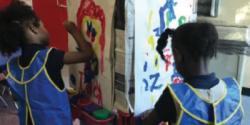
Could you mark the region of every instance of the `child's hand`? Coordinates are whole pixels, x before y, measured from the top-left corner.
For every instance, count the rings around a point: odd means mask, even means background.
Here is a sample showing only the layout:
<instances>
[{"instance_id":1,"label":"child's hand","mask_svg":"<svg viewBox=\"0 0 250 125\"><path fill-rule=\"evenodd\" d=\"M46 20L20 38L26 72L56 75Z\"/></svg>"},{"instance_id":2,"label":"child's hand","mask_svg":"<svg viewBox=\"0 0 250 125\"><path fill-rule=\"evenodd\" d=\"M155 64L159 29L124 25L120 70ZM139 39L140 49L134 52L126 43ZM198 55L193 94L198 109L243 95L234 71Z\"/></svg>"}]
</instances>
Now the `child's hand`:
<instances>
[{"instance_id":1,"label":"child's hand","mask_svg":"<svg viewBox=\"0 0 250 125\"><path fill-rule=\"evenodd\" d=\"M75 23L70 21L65 21L63 25L64 25L64 27L68 32L72 34L73 33L77 32L77 27Z\"/></svg>"},{"instance_id":2,"label":"child's hand","mask_svg":"<svg viewBox=\"0 0 250 125\"><path fill-rule=\"evenodd\" d=\"M0 73L0 81L6 80L5 79L5 75L2 73Z\"/></svg>"}]
</instances>

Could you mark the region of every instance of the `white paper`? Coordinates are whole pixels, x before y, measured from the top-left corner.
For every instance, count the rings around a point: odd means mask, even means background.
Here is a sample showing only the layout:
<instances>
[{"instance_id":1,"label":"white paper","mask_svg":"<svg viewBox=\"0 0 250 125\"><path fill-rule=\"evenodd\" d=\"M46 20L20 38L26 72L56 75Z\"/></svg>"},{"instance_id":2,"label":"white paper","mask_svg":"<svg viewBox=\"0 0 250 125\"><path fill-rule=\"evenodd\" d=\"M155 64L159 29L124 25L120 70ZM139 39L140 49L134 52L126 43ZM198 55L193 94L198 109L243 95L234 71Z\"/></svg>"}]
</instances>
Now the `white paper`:
<instances>
[{"instance_id":1,"label":"white paper","mask_svg":"<svg viewBox=\"0 0 250 125\"><path fill-rule=\"evenodd\" d=\"M135 0L135 116L149 109L153 108L158 99L167 85L173 83L173 80L178 80L178 75L175 71L173 57L170 47L170 43L165 49L164 54L169 62L166 63L161 59L156 50L157 41L161 33L167 28L175 28L184 23L193 20L195 16L193 9L194 1L192 0Z\"/></svg>"}]
</instances>

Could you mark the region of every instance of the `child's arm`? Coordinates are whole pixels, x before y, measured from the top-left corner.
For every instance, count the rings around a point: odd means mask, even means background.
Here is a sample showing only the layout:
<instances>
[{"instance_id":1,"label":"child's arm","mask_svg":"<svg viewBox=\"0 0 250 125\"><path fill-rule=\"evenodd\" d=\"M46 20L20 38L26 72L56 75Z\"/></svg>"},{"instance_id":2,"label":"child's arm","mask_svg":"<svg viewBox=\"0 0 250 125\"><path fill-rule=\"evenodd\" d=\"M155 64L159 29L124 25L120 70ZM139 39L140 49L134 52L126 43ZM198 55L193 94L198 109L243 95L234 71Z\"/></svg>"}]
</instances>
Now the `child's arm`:
<instances>
[{"instance_id":1,"label":"child's arm","mask_svg":"<svg viewBox=\"0 0 250 125\"><path fill-rule=\"evenodd\" d=\"M86 62L90 60L94 56L94 52L91 45L83 36L77 29L76 25L72 22L70 22L66 21L64 24L65 29L72 35L76 42L78 46L80 51L78 52L69 52L65 53L64 58L64 64L71 64L75 63Z\"/></svg>"},{"instance_id":2,"label":"child's arm","mask_svg":"<svg viewBox=\"0 0 250 125\"><path fill-rule=\"evenodd\" d=\"M4 73L0 73L0 85L6 85L6 83L5 74Z\"/></svg>"},{"instance_id":3,"label":"child's arm","mask_svg":"<svg viewBox=\"0 0 250 125\"><path fill-rule=\"evenodd\" d=\"M6 85L6 81L7 83L5 76L6 78L6 65L2 65L1 67L0 65L0 84L5 85Z\"/></svg>"},{"instance_id":4,"label":"child's arm","mask_svg":"<svg viewBox=\"0 0 250 125\"><path fill-rule=\"evenodd\" d=\"M142 125L158 125L161 121L159 119L155 110L152 110L148 115L143 118L142 119Z\"/></svg>"},{"instance_id":5,"label":"child's arm","mask_svg":"<svg viewBox=\"0 0 250 125\"><path fill-rule=\"evenodd\" d=\"M142 120L143 125L157 125L161 123L162 122L175 122L176 120L177 113L174 101L170 93L169 89L165 89L163 93L155 105L153 110L145 113L149 115L146 115Z\"/></svg>"}]
</instances>

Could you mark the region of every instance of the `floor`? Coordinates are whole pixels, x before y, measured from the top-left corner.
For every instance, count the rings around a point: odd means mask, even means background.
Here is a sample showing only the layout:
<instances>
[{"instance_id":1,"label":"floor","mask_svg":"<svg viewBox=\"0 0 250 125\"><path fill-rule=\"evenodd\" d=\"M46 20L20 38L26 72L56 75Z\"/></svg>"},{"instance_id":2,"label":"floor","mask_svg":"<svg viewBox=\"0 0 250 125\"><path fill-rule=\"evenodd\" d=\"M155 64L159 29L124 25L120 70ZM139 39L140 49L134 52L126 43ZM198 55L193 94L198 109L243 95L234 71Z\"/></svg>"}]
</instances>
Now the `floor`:
<instances>
[{"instance_id":1,"label":"floor","mask_svg":"<svg viewBox=\"0 0 250 125\"><path fill-rule=\"evenodd\" d=\"M243 96L243 101L242 99L243 103L243 106L245 114L244 119L242 125L250 125L250 96Z\"/></svg>"},{"instance_id":2,"label":"floor","mask_svg":"<svg viewBox=\"0 0 250 125\"><path fill-rule=\"evenodd\" d=\"M4 124L4 122L8 123L6 122L10 121L13 122L12 125L16 125L18 124L18 120L16 112L13 112L15 113L9 111L1 110L2 105L3 106L0 102L0 121L1 125L3 124L3 125L7 125L9 124ZM243 98L242 102L245 114L245 117L244 117L242 125L250 125L250 96L243 96ZM9 103L10 100L7 99ZM8 107L10 108L8 109L14 109L12 108ZM13 107L13 103L12 106L10 107Z\"/></svg>"}]
</instances>

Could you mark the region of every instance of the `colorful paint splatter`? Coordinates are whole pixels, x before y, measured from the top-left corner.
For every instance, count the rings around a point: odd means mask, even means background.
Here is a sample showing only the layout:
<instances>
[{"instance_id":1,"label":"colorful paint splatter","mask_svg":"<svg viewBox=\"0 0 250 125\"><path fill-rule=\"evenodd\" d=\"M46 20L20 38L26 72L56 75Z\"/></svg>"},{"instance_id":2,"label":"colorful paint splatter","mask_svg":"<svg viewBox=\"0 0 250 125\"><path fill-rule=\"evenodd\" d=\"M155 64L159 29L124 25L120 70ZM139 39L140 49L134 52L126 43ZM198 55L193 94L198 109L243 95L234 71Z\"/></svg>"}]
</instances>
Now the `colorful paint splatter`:
<instances>
[{"instance_id":1,"label":"colorful paint splatter","mask_svg":"<svg viewBox=\"0 0 250 125\"><path fill-rule=\"evenodd\" d=\"M184 82L184 80L180 73L179 74L176 68L175 64L173 64L174 70L174 72L171 77L171 80L173 84L179 84Z\"/></svg>"},{"instance_id":2,"label":"colorful paint splatter","mask_svg":"<svg viewBox=\"0 0 250 125\"><path fill-rule=\"evenodd\" d=\"M100 59L99 58L100 64L99 62L101 74L102 73L104 72L104 51L106 43L105 40L105 31L106 25L105 14L101 6L96 5L94 1L92 0L82 0L81 3L79 10L78 8L77 17L77 22L78 26L81 30L90 40L97 55Z\"/></svg>"},{"instance_id":3,"label":"colorful paint splatter","mask_svg":"<svg viewBox=\"0 0 250 125\"><path fill-rule=\"evenodd\" d=\"M157 73L149 75L149 81L148 78L144 78L143 81L145 85L145 91L155 92L153 91L155 90L162 89L160 88L164 85L161 84L157 85L158 83L158 81L160 77L160 73ZM148 68L148 64L146 61L143 68L144 73L145 72L149 71L147 70Z\"/></svg>"},{"instance_id":4,"label":"colorful paint splatter","mask_svg":"<svg viewBox=\"0 0 250 125\"><path fill-rule=\"evenodd\" d=\"M151 108L153 108L156 102L164 90L167 85L172 83L175 84L182 83L183 81L182 77L177 71L174 65L174 60L171 48L171 41L166 47L163 51L164 52L165 62L162 60L156 50L157 40L161 34L165 31L166 28L172 28L174 29L183 24L192 20L195 16L193 12L193 8L194 0L162 0L158 1L146 0L135 0L135 17L140 17L135 19L135 82L135 114L139 114Z\"/></svg>"},{"instance_id":5,"label":"colorful paint splatter","mask_svg":"<svg viewBox=\"0 0 250 125\"><path fill-rule=\"evenodd\" d=\"M159 10L160 22L160 27L159 27L155 29L154 28L155 35L159 37L164 31L171 21L175 20L176 19L176 15L175 13L174 6L177 4L173 1L175 0L166 0L166 2L162 8L161 6Z\"/></svg>"}]
</instances>

